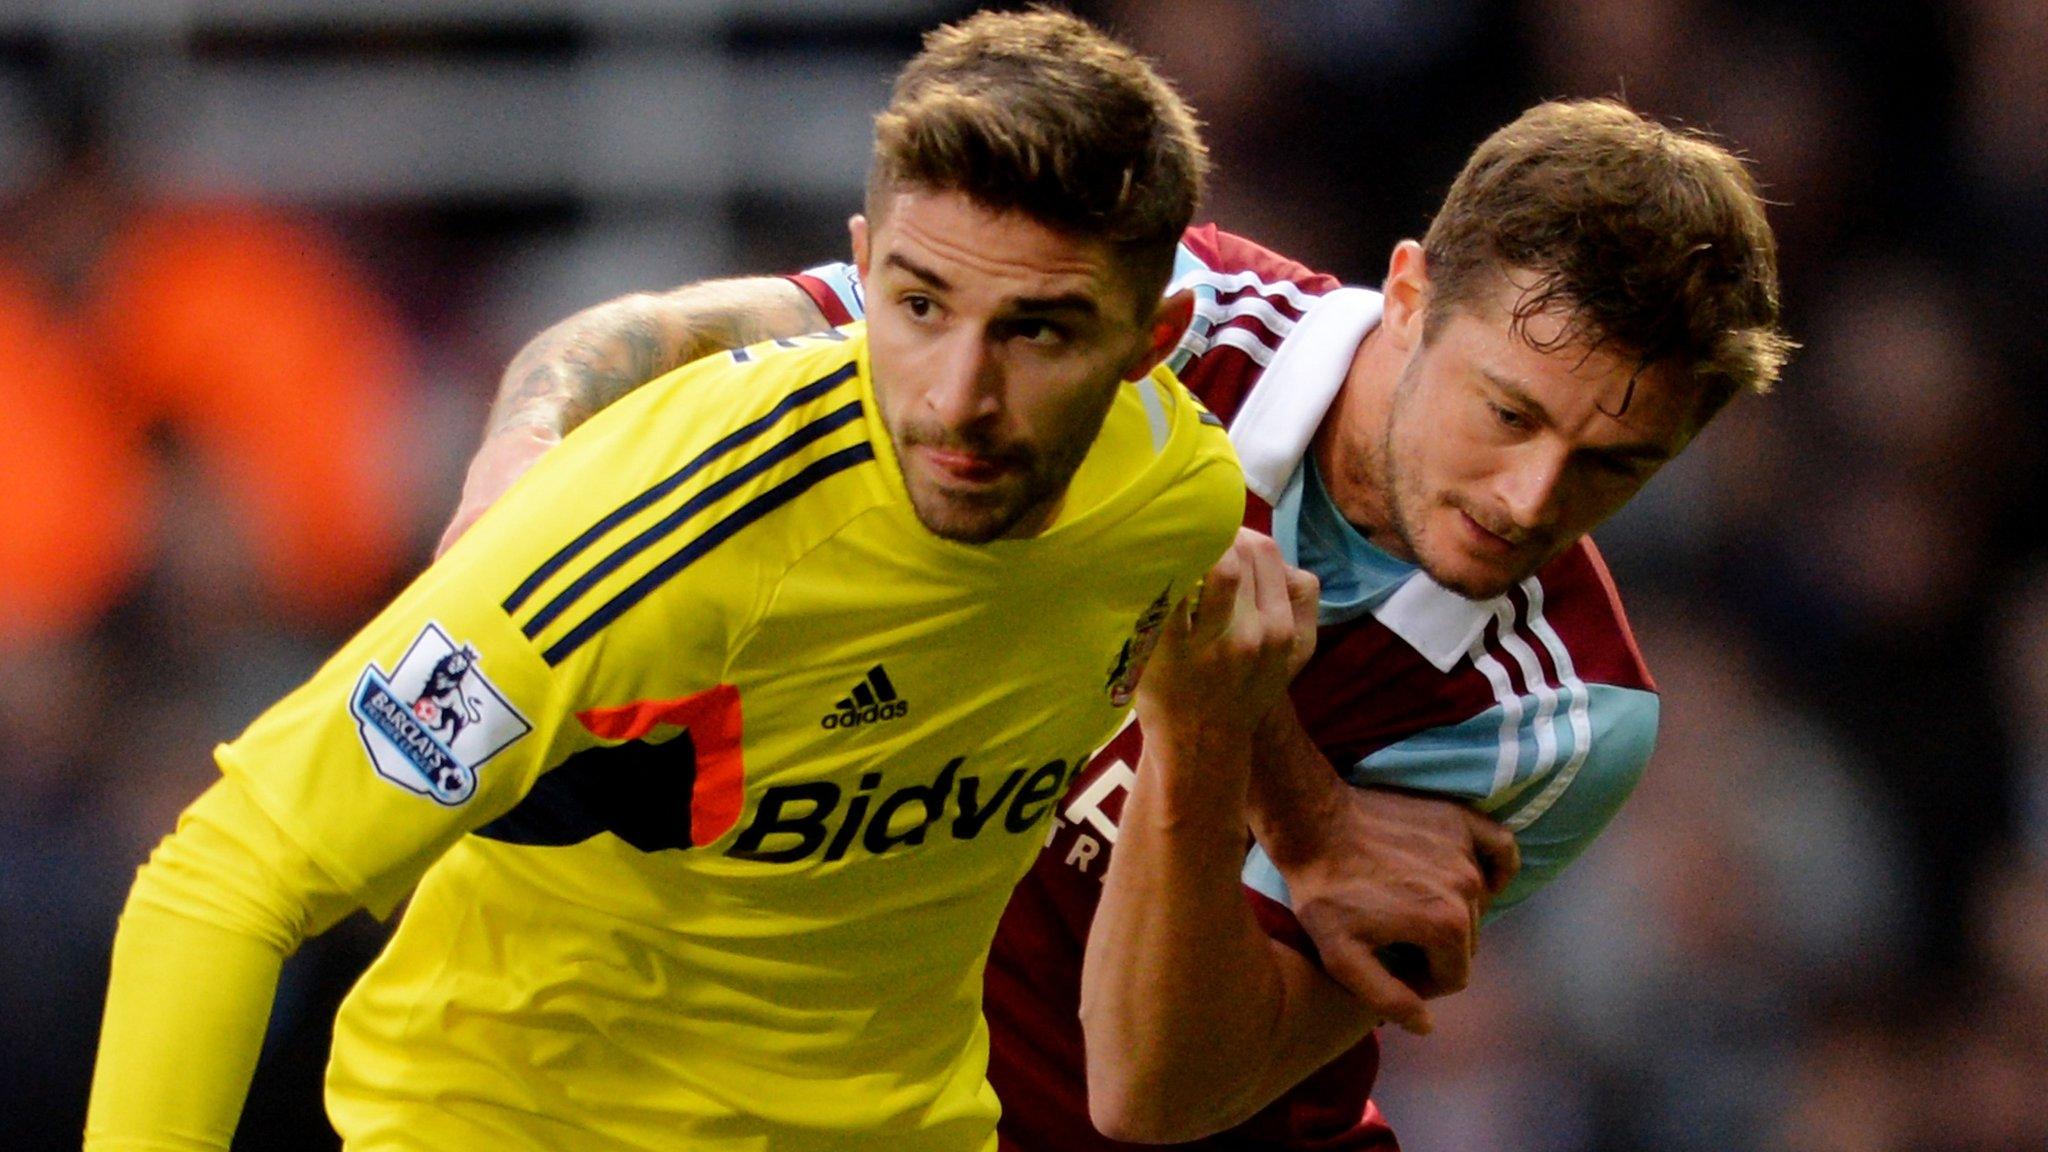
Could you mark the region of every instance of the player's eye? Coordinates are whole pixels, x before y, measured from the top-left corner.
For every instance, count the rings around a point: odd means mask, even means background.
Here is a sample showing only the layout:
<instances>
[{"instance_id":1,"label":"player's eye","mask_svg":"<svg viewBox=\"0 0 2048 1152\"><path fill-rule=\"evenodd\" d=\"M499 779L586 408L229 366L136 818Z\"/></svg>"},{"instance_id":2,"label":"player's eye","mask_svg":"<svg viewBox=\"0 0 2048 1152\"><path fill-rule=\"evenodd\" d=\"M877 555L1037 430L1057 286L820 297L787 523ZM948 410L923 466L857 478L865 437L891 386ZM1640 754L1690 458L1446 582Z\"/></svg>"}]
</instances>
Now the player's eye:
<instances>
[{"instance_id":1,"label":"player's eye","mask_svg":"<svg viewBox=\"0 0 2048 1152\"><path fill-rule=\"evenodd\" d=\"M926 319L936 310L936 304L930 297L920 294L911 293L901 297L901 303L905 310L915 319Z\"/></svg>"},{"instance_id":2,"label":"player's eye","mask_svg":"<svg viewBox=\"0 0 2048 1152\"><path fill-rule=\"evenodd\" d=\"M1514 431L1522 431L1530 428L1530 422L1523 413L1494 402L1489 402L1489 407L1496 422L1503 428Z\"/></svg>"},{"instance_id":3,"label":"player's eye","mask_svg":"<svg viewBox=\"0 0 2048 1152\"><path fill-rule=\"evenodd\" d=\"M1011 332L1014 337L1022 340L1028 344L1044 347L1056 346L1066 341L1068 333L1063 327L1049 321L1033 319L1023 319L1015 322L1012 326Z\"/></svg>"}]
</instances>

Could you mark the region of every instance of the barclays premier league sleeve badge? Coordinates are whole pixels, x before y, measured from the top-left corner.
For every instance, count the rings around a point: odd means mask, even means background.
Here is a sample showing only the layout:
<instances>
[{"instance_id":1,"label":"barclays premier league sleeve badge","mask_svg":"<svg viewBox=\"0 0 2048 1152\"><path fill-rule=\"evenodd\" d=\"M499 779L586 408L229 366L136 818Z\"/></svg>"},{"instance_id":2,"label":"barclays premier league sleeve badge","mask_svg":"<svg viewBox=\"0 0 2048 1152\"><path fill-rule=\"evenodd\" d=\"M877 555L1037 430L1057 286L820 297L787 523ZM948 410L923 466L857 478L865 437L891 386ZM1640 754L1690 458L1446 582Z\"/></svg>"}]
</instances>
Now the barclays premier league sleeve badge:
<instances>
[{"instance_id":1,"label":"barclays premier league sleeve badge","mask_svg":"<svg viewBox=\"0 0 2048 1152\"><path fill-rule=\"evenodd\" d=\"M429 622L388 675L373 663L365 669L351 695L349 706L375 770L391 782L446 805L460 805L474 793L479 766L531 731L531 725L483 674L480 655L469 644L456 645L437 624Z\"/></svg>"}]
</instances>

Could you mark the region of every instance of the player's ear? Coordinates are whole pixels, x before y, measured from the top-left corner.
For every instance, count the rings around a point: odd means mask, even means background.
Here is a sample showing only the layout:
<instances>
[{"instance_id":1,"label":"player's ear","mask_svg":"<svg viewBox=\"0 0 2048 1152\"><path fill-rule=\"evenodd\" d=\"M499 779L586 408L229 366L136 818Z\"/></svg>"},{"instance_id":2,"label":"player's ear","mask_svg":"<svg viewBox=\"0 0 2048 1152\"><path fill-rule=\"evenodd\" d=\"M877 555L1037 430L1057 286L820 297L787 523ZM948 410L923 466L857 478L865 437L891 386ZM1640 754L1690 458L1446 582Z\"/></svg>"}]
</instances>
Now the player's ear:
<instances>
[{"instance_id":1,"label":"player's ear","mask_svg":"<svg viewBox=\"0 0 2048 1152\"><path fill-rule=\"evenodd\" d=\"M862 280L866 279L870 261L870 242L869 223L865 214L855 214L848 219L848 225L853 261Z\"/></svg>"},{"instance_id":2,"label":"player's ear","mask_svg":"<svg viewBox=\"0 0 2048 1152\"><path fill-rule=\"evenodd\" d=\"M1421 244L1413 240L1403 240L1393 249L1383 290L1384 296L1382 325L1395 347L1409 352L1419 346L1423 334L1424 320L1430 292L1430 283L1425 252Z\"/></svg>"},{"instance_id":3,"label":"player's ear","mask_svg":"<svg viewBox=\"0 0 2048 1152\"><path fill-rule=\"evenodd\" d=\"M1163 298L1148 324L1146 349L1124 375L1124 379L1134 381L1142 378L1171 355L1178 345L1192 318L1194 307L1193 291L1184 289Z\"/></svg>"}]
</instances>

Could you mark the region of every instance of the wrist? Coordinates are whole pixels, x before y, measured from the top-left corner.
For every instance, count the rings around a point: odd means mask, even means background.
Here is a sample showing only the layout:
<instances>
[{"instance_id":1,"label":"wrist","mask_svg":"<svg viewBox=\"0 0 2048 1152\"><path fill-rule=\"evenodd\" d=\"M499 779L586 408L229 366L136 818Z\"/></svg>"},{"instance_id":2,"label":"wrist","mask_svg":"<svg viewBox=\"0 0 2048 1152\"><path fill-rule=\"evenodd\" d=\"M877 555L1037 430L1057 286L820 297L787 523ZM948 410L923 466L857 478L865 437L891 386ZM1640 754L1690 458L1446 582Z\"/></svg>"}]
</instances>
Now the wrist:
<instances>
[{"instance_id":1,"label":"wrist","mask_svg":"<svg viewBox=\"0 0 2048 1152\"><path fill-rule=\"evenodd\" d=\"M1139 772L1169 810L1185 814L1195 810L1230 809L1232 822L1243 827L1252 748L1251 731L1211 725L1161 725L1159 732L1147 726Z\"/></svg>"},{"instance_id":2,"label":"wrist","mask_svg":"<svg viewBox=\"0 0 2048 1152\"><path fill-rule=\"evenodd\" d=\"M1298 739L1306 743L1306 738L1296 717L1291 699L1283 697L1259 718L1253 730L1253 740L1258 747L1269 749L1286 749Z\"/></svg>"},{"instance_id":3,"label":"wrist","mask_svg":"<svg viewBox=\"0 0 2048 1152\"><path fill-rule=\"evenodd\" d=\"M1320 860L1326 837L1318 835L1319 831L1332 827L1339 818L1334 796L1319 794L1299 794L1282 810L1269 803L1260 803L1261 789L1254 787L1249 808L1249 824L1254 837L1278 869L1285 873L1294 873L1310 867Z\"/></svg>"},{"instance_id":4,"label":"wrist","mask_svg":"<svg viewBox=\"0 0 2048 1152\"><path fill-rule=\"evenodd\" d=\"M1290 708L1276 708L1261 725L1257 737L1258 756L1252 772L1248 810L1252 833L1277 866L1290 870L1315 859L1323 844L1322 832L1338 824L1350 786L1300 730Z\"/></svg>"},{"instance_id":5,"label":"wrist","mask_svg":"<svg viewBox=\"0 0 2048 1152\"><path fill-rule=\"evenodd\" d=\"M1254 733L1252 727L1221 723L1149 723L1141 716L1145 747L1163 770L1170 773L1211 775L1217 766L1234 766L1240 775L1248 775L1254 746Z\"/></svg>"}]
</instances>

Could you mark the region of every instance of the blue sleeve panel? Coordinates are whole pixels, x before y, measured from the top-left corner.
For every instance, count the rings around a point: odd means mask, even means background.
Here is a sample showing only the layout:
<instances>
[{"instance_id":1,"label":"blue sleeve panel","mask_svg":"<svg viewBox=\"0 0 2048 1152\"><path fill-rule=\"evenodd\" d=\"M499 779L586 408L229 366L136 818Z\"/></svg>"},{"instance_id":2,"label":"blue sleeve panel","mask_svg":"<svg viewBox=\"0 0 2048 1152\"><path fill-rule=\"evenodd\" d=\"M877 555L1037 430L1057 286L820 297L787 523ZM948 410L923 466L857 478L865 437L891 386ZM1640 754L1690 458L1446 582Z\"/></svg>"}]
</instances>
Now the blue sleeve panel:
<instances>
[{"instance_id":1,"label":"blue sleeve panel","mask_svg":"<svg viewBox=\"0 0 2048 1152\"><path fill-rule=\"evenodd\" d=\"M1458 723L1426 730L1371 754L1347 773L1354 784L1393 786L1470 802L1509 828L1516 836L1522 859L1521 872L1491 908L1491 917L1547 884L1586 849L1617 812L1640 778L1653 745L1659 717L1659 699L1654 693L1602 684L1574 685L1571 691L1585 693L1582 731L1568 701L1562 709L1543 709L1534 697L1523 697L1518 719L1510 720L1499 704ZM1245 884L1275 899L1289 903L1285 882L1261 848L1254 847L1245 867Z\"/></svg>"}]
</instances>

